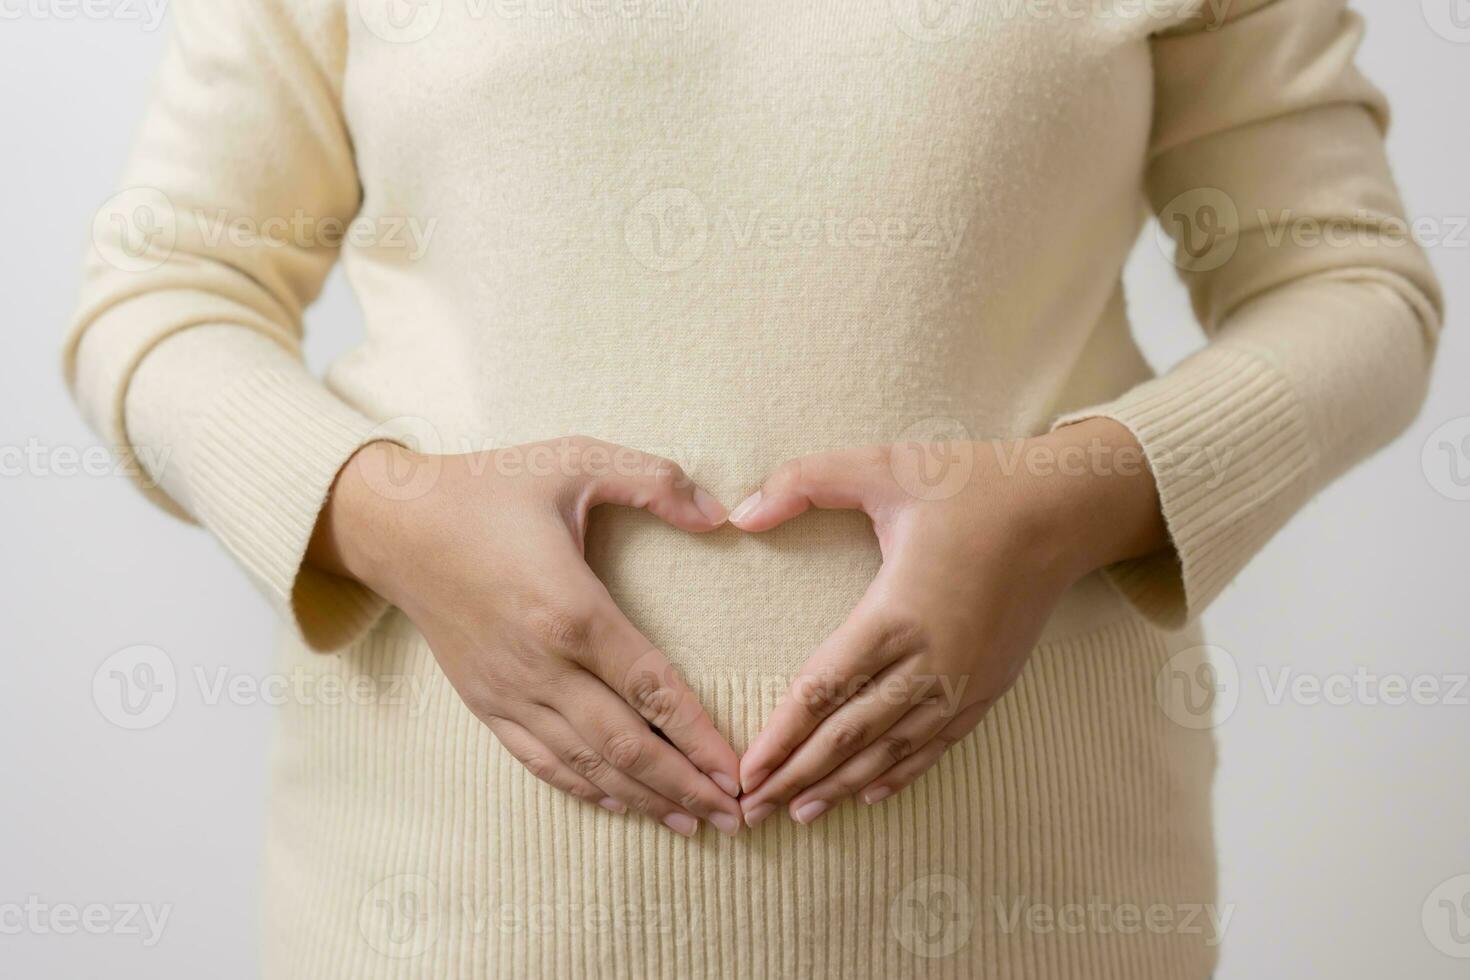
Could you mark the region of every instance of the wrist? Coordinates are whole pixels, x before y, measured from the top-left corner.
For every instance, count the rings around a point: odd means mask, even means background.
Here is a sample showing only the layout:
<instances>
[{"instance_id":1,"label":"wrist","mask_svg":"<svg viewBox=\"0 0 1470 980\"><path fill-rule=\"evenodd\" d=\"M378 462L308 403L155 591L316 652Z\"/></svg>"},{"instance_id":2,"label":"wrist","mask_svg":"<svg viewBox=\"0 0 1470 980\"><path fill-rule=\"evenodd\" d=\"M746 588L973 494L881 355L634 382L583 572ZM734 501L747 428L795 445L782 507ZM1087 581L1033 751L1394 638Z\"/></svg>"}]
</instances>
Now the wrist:
<instances>
[{"instance_id":1,"label":"wrist","mask_svg":"<svg viewBox=\"0 0 1470 980\"><path fill-rule=\"evenodd\" d=\"M394 442L376 441L359 448L341 468L317 521L306 556L307 561L320 569L356 581L389 599L389 561L394 552L389 540L402 517L394 513L392 496L381 492L382 487L392 486L391 474L412 463L413 453Z\"/></svg>"},{"instance_id":2,"label":"wrist","mask_svg":"<svg viewBox=\"0 0 1470 980\"><path fill-rule=\"evenodd\" d=\"M1113 420L1099 417L1072 424L1025 442L1026 457L1032 460L1036 486L1033 498L1046 514L1045 521L1055 537L1057 551L1075 579L1117 562L1146 555L1168 545L1156 482L1140 444L1128 428Z\"/></svg>"}]
</instances>

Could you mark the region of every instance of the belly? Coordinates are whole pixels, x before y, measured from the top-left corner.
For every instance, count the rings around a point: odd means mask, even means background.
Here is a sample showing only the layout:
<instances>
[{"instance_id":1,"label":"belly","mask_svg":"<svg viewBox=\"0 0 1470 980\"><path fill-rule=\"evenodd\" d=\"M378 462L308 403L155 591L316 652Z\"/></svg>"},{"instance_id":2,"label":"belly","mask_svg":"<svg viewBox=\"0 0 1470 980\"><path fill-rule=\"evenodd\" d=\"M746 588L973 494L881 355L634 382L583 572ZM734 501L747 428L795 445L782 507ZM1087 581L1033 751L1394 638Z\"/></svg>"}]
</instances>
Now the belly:
<instances>
[{"instance_id":1,"label":"belly","mask_svg":"<svg viewBox=\"0 0 1470 980\"><path fill-rule=\"evenodd\" d=\"M838 626L862 595L880 565L879 551L867 517L855 512L811 512L782 527L757 536L727 527L703 536L681 532L638 510L603 508L595 511L589 528L587 559L625 613L698 687L718 687L754 672L790 676L826 635Z\"/></svg>"}]
</instances>

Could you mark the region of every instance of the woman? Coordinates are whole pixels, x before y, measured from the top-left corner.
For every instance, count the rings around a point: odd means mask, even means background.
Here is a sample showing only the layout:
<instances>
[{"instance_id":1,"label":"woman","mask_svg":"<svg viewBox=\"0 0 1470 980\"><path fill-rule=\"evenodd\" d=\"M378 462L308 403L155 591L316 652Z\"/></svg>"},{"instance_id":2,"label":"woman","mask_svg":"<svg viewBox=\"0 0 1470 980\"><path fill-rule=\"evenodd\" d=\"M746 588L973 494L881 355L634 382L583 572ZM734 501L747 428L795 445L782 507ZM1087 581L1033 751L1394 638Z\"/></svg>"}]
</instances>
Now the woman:
<instances>
[{"instance_id":1,"label":"woman","mask_svg":"<svg viewBox=\"0 0 1470 980\"><path fill-rule=\"evenodd\" d=\"M1210 976L1230 911L1216 904L1210 816L1213 745L1192 678L1209 676L1194 619L1305 499L1407 424L1421 399L1440 316L1436 282L1403 228L1382 145L1386 106L1351 65L1361 26L1340 0L1169 0L1139 5L917 4L485 4L454 0L243 0L177 3L175 33L120 196L104 213L67 363L81 405L99 429L153 460L158 502L215 532L289 621L282 670L372 694L282 709L265 871L267 974L306 977ZM1130 340L1119 275L1148 203L1171 235L1209 343L1156 379ZM365 315L366 339L318 382L299 360L301 315L340 253Z\"/></svg>"}]
</instances>

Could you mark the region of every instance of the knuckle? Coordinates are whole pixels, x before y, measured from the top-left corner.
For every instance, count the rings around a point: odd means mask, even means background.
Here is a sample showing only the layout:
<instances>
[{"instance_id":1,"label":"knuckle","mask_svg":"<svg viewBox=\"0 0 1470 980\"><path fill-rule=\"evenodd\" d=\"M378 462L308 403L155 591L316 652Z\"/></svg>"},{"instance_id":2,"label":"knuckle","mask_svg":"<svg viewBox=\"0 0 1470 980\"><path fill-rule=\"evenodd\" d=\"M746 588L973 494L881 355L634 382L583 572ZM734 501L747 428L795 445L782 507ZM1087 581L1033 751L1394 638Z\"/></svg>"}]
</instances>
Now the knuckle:
<instances>
[{"instance_id":1,"label":"knuckle","mask_svg":"<svg viewBox=\"0 0 1470 980\"><path fill-rule=\"evenodd\" d=\"M590 779L599 773L605 764L604 759L589 747L581 746L571 751L565 760L571 769L585 778Z\"/></svg>"},{"instance_id":2,"label":"knuckle","mask_svg":"<svg viewBox=\"0 0 1470 980\"><path fill-rule=\"evenodd\" d=\"M526 625L535 640L546 648L563 653L576 653L585 650L591 642L593 630L591 617L581 610L554 606L540 608L530 613Z\"/></svg>"},{"instance_id":3,"label":"knuckle","mask_svg":"<svg viewBox=\"0 0 1470 980\"><path fill-rule=\"evenodd\" d=\"M832 713L840 704L842 682L837 677L823 674L809 678L802 686L798 694L798 702L814 719L823 719Z\"/></svg>"},{"instance_id":4,"label":"knuckle","mask_svg":"<svg viewBox=\"0 0 1470 980\"><path fill-rule=\"evenodd\" d=\"M706 808L700 793L696 789L687 788L680 791L673 801L677 806L686 811L697 812Z\"/></svg>"},{"instance_id":5,"label":"knuckle","mask_svg":"<svg viewBox=\"0 0 1470 980\"><path fill-rule=\"evenodd\" d=\"M860 722L848 721L833 724L829 737L831 745L837 752L849 755L860 748L867 744L867 726Z\"/></svg>"},{"instance_id":6,"label":"knuckle","mask_svg":"<svg viewBox=\"0 0 1470 980\"><path fill-rule=\"evenodd\" d=\"M874 646L886 656L894 657L904 653L921 652L929 648L928 630L922 618L913 611L901 606L889 605L882 620L876 627L874 635Z\"/></svg>"},{"instance_id":7,"label":"knuckle","mask_svg":"<svg viewBox=\"0 0 1470 980\"><path fill-rule=\"evenodd\" d=\"M671 494L678 490L684 485L686 478L683 469L676 463L668 459L654 457L651 462L651 469L650 478L656 490L661 494Z\"/></svg>"},{"instance_id":8,"label":"knuckle","mask_svg":"<svg viewBox=\"0 0 1470 980\"><path fill-rule=\"evenodd\" d=\"M883 757L892 763L897 763L908 757L912 752L912 744L909 739L901 735L885 734L879 741L879 749Z\"/></svg>"},{"instance_id":9,"label":"knuckle","mask_svg":"<svg viewBox=\"0 0 1470 980\"><path fill-rule=\"evenodd\" d=\"M627 701L651 724L662 729L672 720L677 708L678 700L674 693L664 685L656 673L648 670L638 670L629 676L627 683Z\"/></svg>"},{"instance_id":10,"label":"knuckle","mask_svg":"<svg viewBox=\"0 0 1470 980\"><path fill-rule=\"evenodd\" d=\"M494 688L487 682L469 682L460 691L460 697L472 714L485 721L507 717L503 702L494 694Z\"/></svg>"},{"instance_id":11,"label":"knuckle","mask_svg":"<svg viewBox=\"0 0 1470 980\"><path fill-rule=\"evenodd\" d=\"M612 766L621 771L627 771L637 769L647 754L644 740L635 733L620 731L609 736L604 746L603 755Z\"/></svg>"}]
</instances>

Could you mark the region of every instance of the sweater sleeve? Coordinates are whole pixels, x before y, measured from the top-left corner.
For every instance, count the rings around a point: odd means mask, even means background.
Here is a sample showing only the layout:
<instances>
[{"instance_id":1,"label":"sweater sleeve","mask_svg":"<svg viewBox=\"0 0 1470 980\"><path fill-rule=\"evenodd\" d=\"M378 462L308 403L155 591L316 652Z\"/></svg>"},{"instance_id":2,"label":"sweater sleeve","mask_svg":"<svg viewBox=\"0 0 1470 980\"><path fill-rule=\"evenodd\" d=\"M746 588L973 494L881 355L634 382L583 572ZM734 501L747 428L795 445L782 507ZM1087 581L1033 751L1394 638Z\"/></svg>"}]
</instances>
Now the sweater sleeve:
<instances>
[{"instance_id":1,"label":"sweater sleeve","mask_svg":"<svg viewBox=\"0 0 1470 980\"><path fill-rule=\"evenodd\" d=\"M1363 26L1342 0L1236 0L1223 23L1199 22L1152 38L1156 107L1145 190L1163 229L1174 239L1175 260L1210 342L1175 368L1105 403L1063 416L1057 426L1101 415L1126 425L1141 443L1156 479L1171 548L1111 567L1106 574L1141 613L1165 628L1178 628L1201 612L1295 511L1333 478L1392 438L1412 420L1422 402L1441 316L1439 289L1423 253L1412 240L1385 157L1386 104L1352 64Z\"/></svg>"},{"instance_id":2,"label":"sweater sleeve","mask_svg":"<svg viewBox=\"0 0 1470 980\"><path fill-rule=\"evenodd\" d=\"M336 474L356 449L377 437L375 425L305 370L300 353L303 309L318 293L359 204L360 190L340 103L347 28L340 0L178 0L169 46L119 191L96 215L81 300L63 355L67 380L89 424L148 467L141 487L163 508L209 528L281 613L316 650L343 647L372 626L385 604L362 586L302 566L307 543Z\"/></svg>"}]
</instances>

